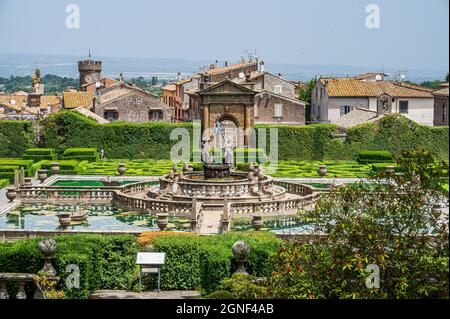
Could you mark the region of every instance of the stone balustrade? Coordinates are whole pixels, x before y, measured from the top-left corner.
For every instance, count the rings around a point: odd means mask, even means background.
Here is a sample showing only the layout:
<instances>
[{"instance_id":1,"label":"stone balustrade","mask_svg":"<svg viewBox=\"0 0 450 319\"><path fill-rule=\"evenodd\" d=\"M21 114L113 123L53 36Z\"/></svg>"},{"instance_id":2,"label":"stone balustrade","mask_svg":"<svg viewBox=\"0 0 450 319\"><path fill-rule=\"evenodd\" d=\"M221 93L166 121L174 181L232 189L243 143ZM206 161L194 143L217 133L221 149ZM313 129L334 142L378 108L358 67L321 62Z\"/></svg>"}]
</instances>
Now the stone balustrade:
<instances>
[{"instance_id":1,"label":"stone balustrade","mask_svg":"<svg viewBox=\"0 0 450 319\"><path fill-rule=\"evenodd\" d=\"M35 187L31 188L20 188L18 191L18 198L24 203L50 203L54 202L67 203L109 203L112 201L115 190L100 189L74 188L41 187Z\"/></svg>"}]
</instances>

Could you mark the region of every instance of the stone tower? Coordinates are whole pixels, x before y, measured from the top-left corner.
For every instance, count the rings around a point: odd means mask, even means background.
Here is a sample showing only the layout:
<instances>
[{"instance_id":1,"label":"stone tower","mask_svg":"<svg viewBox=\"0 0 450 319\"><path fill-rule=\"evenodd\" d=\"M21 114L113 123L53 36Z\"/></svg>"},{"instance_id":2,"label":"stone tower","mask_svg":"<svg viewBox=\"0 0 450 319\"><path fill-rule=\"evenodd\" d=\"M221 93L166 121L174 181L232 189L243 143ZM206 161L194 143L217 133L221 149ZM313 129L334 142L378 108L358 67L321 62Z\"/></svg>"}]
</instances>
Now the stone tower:
<instances>
[{"instance_id":1,"label":"stone tower","mask_svg":"<svg viewBox=\"0 0 450 319\"><path fill-rule=\"evenodd\" d=\"M96 61L92 60L88 59L90 60L79 61L78 64L79 75L80 91L86 91L86 88L82 85L93 83L91 82L99 81L101 78L102 65L102 61Z\"/></svg>"}]
</instances>

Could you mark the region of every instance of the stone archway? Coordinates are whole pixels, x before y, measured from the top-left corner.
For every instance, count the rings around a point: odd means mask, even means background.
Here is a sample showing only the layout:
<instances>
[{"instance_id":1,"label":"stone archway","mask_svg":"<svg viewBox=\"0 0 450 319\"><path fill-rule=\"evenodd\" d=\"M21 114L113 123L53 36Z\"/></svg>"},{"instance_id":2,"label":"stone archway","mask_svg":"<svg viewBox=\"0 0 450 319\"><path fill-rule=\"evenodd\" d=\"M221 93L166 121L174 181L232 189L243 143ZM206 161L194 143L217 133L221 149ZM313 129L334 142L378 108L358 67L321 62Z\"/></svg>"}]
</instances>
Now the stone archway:
<instances>
[{"instance_id":1,"label":"stone archway","mask_svg":"<svg viewBox=\"0 0 450 319\"><path fill-rule=\"evenodd\" d=\"M216 130L216 141L215 145L219 148L223 148L223 146L225 139L230 138L233 146L236 147L240 147L244 145L244 138L243 133L240 129L240 125L238 119L231 114L224 114L217 118L216 122L220 123L220 127L221 131Z\"/></svg>"}]
</instances>

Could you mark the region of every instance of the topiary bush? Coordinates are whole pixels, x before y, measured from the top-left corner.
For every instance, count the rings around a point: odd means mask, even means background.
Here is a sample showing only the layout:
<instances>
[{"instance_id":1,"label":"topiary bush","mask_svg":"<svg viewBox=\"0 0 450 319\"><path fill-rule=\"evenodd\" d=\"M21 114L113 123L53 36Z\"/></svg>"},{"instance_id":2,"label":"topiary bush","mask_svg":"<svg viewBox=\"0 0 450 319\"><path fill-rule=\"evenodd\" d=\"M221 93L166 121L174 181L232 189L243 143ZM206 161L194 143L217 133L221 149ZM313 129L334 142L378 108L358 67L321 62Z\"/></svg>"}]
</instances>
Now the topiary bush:
<instances>
[{"instance_id":1,"label":"topiary bush","mask_svg":"<svg viewBox=\"0 0 450 319\"><path fill-rule=\"evenodd\" d=\"M361 164L383 163L387 163L394 162L394 159L392 153L387 151L370 151L364 150L358 152L357 161Z\"/></svg>"},{"instance_id":2,"label":"topiary bush","mask_svg":"<svg viewBox=\"0 0 450 319\"><path fill-rule=\"evenodd\" d=\"M96 148L69 148L64 151L62 159L67 160L73 160L82 161L95 162L99 160L99 154Z\"/></svg>"},{"instance_id":3,"label":"topiary bush","mask_svg":"<svg viewBox=\"0 0 450 319\"><path fill-rule=\"evenodd\" d=\"M31 160L35 163L45 160L49 160L52 161L57 159L57 155L54 149L40 148L30 148L25 151L25 153L22 158L26 160Z\"/></svg>"},{"instance_id":4,"label":"topiary bush","mask_svg":"<svg viewBox=\"0 0 450 319\"><path fill-rule=\"evenodd\" d=\"M29 160L2 158L0 161L0 179L7 179L13 182L14 180L14 171L23 168L26 177L33 177L36 172L36 168L33 164L33 161Z\"/></svg>"}]
</instances>

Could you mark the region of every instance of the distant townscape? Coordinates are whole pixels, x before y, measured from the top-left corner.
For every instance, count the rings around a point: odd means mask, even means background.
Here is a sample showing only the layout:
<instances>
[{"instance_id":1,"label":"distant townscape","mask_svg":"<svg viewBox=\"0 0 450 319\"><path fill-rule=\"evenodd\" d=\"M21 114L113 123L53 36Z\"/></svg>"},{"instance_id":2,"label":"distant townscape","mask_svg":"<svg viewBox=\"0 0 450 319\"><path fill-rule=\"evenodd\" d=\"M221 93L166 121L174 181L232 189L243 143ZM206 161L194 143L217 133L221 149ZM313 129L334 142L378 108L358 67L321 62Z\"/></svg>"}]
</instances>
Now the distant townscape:
<instances>
[{"instance_id":1,"label":"distant townscape","mask_svg":"<svg viewBox=\"0 0 450 319\"><path fill-rule=\"evenodd\" d=\"M235 95L230 97L239 100L239 93L244 94L251 92L251 103L246 110L247 114L234 114L233 122L238 122L239 115L255 124L301 125L317 123L329 123L336 124L345 128L368 122L376 121L389 114L398 113L417 123L431 126L448 125L448 74L446 79L425 82L421 85L397 79L391 79L383 72L368 72L356 76L336 77L316 77L307 82L296 81L266 69L265 62L257 58L243 59L237 63L214 63L202 68L202 71L186 76L179 72L175 80L159 79L157 75L147 79L141 77L129 79L122 72L113 78L102 75L103 62L90 59L78 62L79 80L49 75L41 77L41 70L37 67L32 77L4 79L0 77L0 119L38 119L65 109L74 110L94 119L100 123L107 123L117 121L140 122L156 121L173 122L189 122L202 119L204 106L202 97L203 93L213 90L220 90ZM18 87L24 90L11 91ZM23 81L29 81L28 85Z\"/></svg>"}]
</instances>

